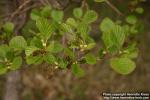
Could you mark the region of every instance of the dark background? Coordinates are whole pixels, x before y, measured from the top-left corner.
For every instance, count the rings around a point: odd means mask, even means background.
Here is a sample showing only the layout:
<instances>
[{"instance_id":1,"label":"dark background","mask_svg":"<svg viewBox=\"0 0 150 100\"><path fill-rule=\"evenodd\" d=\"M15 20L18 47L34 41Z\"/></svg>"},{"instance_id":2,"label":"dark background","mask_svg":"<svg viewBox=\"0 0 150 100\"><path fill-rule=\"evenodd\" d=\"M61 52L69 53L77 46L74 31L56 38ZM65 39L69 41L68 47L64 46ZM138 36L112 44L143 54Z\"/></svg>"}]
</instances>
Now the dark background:
<instances>
[{"instance_id":1,"label":"dark background","mask_svg":"<svg viewBox=\"0 0 150 100\"><path fill-rule=\"evenodd\" d=\"M45 67L45 65L39 66L32 66L16 72L13 72L0 76L0 100L57 100L102 100L101 93L104 92L150 92L150 34L150 0L147 0L146 2L138 4L138 6L142 6L145 10L143 15L138 16L140 21L144 24L144 28L143 32L139 32L136 37L138 43L139 51L139 55L136 61L137 66L134 72L129 75L125 76L120 75L115 72L110 68L109 64L108 59L104 59L95 65L91 66L84 65L83 67L86 71L86 75L82 78L78 78L73 75L70 70L54 72L48 69L46 71L41 69ZM99 13L99 18L97 22L93 23L93 30L91 33L94 38L99 44L96 49L101 46L101 34L98 28L99 24L104 17L109 17L115 20L118 19L124 19L116 14L107 4L103 3L95 3L91 0L87 0L90 8L95 10ZM0 16L9 14L15 11L25 0L19 0L21 1L13 0L0 0ZM66 17L70 16L73 8L78 7L82 4L80 0L73 0L69 5L67 0L62 0L61 3L65 10ZM18 15L13 20L16 25L16 32L21 33L22 28L29 17L28 16L29 11L24 14ZM125 14L129 12L130 7L128 2L133 0L110 0L121 12ZM34 1L27 6L37 3L39 7L42 2ZM49 0L55 8L55 0ZM7 20L7 17L3 17L0 22ZM14 95L17 95L15 99L13 99ZM17 17L25 18L23 20ZM12 94L11 95L6 94Z\"/></svg>"}]
</instances>

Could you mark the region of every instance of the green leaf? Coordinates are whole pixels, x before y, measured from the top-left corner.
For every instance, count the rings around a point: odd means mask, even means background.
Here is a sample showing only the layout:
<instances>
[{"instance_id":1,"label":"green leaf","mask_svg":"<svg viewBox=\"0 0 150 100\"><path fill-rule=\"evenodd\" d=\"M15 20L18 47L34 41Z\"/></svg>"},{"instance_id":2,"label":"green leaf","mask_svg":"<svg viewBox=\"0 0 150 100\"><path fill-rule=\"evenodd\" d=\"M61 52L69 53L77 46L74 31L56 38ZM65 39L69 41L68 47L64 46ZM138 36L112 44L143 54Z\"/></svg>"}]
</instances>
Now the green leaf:
<instances>
[{"instance_id":1,"label":"green leaf","mask_svg":"<svg viewBox=\"0 0 150 100\"><path fill-rule=\"evenodd\" d=\"M63 46L58 42L51 42L47 48L45 49L48 51L52 53L58 53L62 51L63 50Z\"/></svg>"},{"instance_id":2,"label":"green leaf","mask_svg":"<svg viewBox=\"0 0 150 100\"><path fill-rule=\"evenodd\" d=\"M36 25L39 30L41 35L43 36L41 37L47 40L49 39L51 35L55 30L55 25L52 21L51 25L48 20L44 18L40 18L36 21Z\"/></svg>"},{"instance_id":3,"label":"green leaf","mask_svg":"<svg viewBox=\"0 0 150 100\"><path fill-rule=\"evenodd\" d=\"M80 32L82 34L87 34L88 32L88 25L87 24L82 22L82 24L81 22L78 26L78 32Z\"/></svg>"},{"instance_id":4,"label":"green leaf","mask_svg":"<svg viewBox=\"0 0 150 100\"><path fill-rule=\"evenodd\" d=\"M131 51L133 52L126 53L121 56L123 57L127 57L133 59L138 57L138 51Z\"/></svg>"},{"instance_id":5,"label":"green leaf","mask_svg":"<svg viewBox=\"0 0 150 100\"><path fill-rule=\"evenodd\" d=\"M11 61L13 60L15 55L20 55L22 51L18 51L14 53L14 51L12 50L10 51L8 51L6 55L6 58Z\"/></svg>"},{"instance_id":6,"label":"green leaf","mask_svg":"<svg viewBox=\"0 0 150 100\"><path fill-rule=\"evenodd\" d=\"M93 49L95 47L96 43L89 43L85 49L88 50Z\"/></svg>"},{"instance_id":7,"label":"green leaf","mask_svg":"<svg viewBox=\"0 0 150 100\"><path fill-rule=\"evenodd\" d=\"M105 20L104 18L100 25L100 29L101 31L107 33L105 32L110 32L114 27L115 25L113 21L109 18L106 17Z\"/></svg>"},{"instance_id":8,"label":"green leaf","mask_svg":"<svg viewBox=\"0 0 150 100\"><path fill-rule=\"evenodd\" d=\"M124 55L123 53L122 57L127 57L133 59L138 57L138 50L139 52L138 48L137 48L135 43L131 43L133 44L129 44L129 46L123 51Z\"/></svg>"},{"instance_id":9,"label":"green leaf","mask_svg":"<svg viewBox=\"0 0 150 100\"><path fill-rule=\"evenodd\" d=\"M7 71L7 67L3 64L0 63L0 75L5 74Z\"/></svg>"},{"instance_id":10,"label":"green leaf","mask_svg":"<svg viewBox=\"0 0 150 100\"><path fill-rule=\"evenodd\" d=\"M106 49L110 49L117 50L118 49L119 50L122 46L124 43L126 34L127 34L125 30L125 29L118 25L114 25L113 27L114 28L107 32L104 32L102 38L106 47L108 48Z\"/></svg>"},{"instance_id":11,"label":"green leaf","mask_svg":"<svg viewBox=\"0 0 150 100\"><path fill-rule=\"evenodd\" d=\"M127 58L113 58L110 60L111 68L113 69L118 73L124 75L131 74L129 73L133 72L136 66L135 64L131 59Z\"/></svg>"},{"instance_id":12,"label":"green leaf","mask_svg":"<svg viewBox=\"0 0 150 100\"><path fill-rule=\"evenodd\" d=\"M81 67L77 64L73 64L72 67L73 74L74 74L79 77L85 76L84 75L84 70L80 68Z\"/></svg>"},{"instance_id":13,"label":"green leaf","mask_svg":"<svg viewBox=\"0 0 150 100\"><path fill-rule=\"evenodd\" d=\"M11 48L17 49L21 50L26 48L27 44L26 39L25 41L24 37L20 36L15 36L17 37L14 37L10 40L9 45Z\"/></svg>"},{"instance_id":14,"label":"green leaf","mask_svg":"<svg viewBox=\"0 0 150 100\"><path fill-rule=\"evenodd\" d=\"M113 42L112 41L113 35L109 32L105 33L103 33L102 38L104 43L107 49L108 48L109 48L113 46Z\"/></svg>"},{"instance_id":15,"label":"green leaf","mask_svg":"<svg viewBox=\"0 0 150 100\"><path fill-rule=\"evenodd\" d=\"M9 50L10 52L10 47L9 49L8 45L0 45L0 57L6 57L6 55L8 52Z\"/></svg>"},{"instance_id":16,"label":"green leaf","mask_svg":"<svg viewBox=\"0 0 150 100\"><path fill-rule=\"evenodd\" d=\"M21 67L22 63L22 59L19 55L19 57L15 57L13 61L11 66L11 70L16 70Z\"/></svg>"},{"instance_id":17,"label":"green leaf","mask_svg":"<svg viewBox=\"0 0 150 100\"><path fill-rule=\"evenodd\" d=\"M4 31L7 33L12 33L14 30L14 24L11 22L6 22L3 26Z\"/></svg>"},{"instance_id":18,"label":"green leaf","mask_svg":"<svg viewBox=\"0 0 150 100\"><path fill-rule=\"evenodd\" d=\"M112 38L113 43L114 41L114 45L116 42L116 46L120 48L123 44L124 43L126 34L124 28L120 27L122 26L116 25L115 26L112 31L112 32L114 36Z\"/></svg>"},{"instance_id":19,"label":"green leaf","mask_svg":"<svg viewBox=\"0 0 150 100\"><path fill-rule=\"evenodd\" d=\"M107 0L93 0L96 2L105 2Z\"/></svg>"},{"instance_id":20,"label":"green leaf","mask_svg":"<svg viewBox=\"0 0 150 100\"><path fill-rule=\"evenodd\" d=\"M80 34L83 39L86 40L88 36L89 30L90 32L90 27L85 23L81 22L78 26L77 30Z\"/></svg>"},{"instance_id":21,"label":"green leaf","mask_svg":"<svg viewBox=\"0 0 150 100\"><path fill-rule=\"evenodd\" d=\"M37 65L42 63L43 61L43 57L39 56L30 56L26 57L26 59L27 64L31 65L29 64L33 64Z\"/></svg>"},{"instance_id":22,"label":"green leaf","mask_svg":"<svg viewBox=\"0 0 150 100\"><path fill-rule=\"evenodd\" d=\"M89 24L97 20L98 16L96 12L92 10L90 10L86 12L84 16L83 21L88 24Z\"/></svg>"},{"instance_id":23,"label":"green leaf","mask_svg":"<svg viewBox=\"0 0 150 100\"><path fill-rule=\"evenodd\" d=\"M74 16L77 18L81 18L83 14L83 12L81 8L75 8L73 11Z\"/></svg>"},{"instance_id":24,"label":"green leaf","mask_svg":"<svg viewBox=\"0 0 150 100\"><path fill-rule=\"evenodd\" d=\"M121 27L124 29L124 30L126 34L126 37L129 36L130 32L129 33L130 27L129 25L125 25Z\"/></svg>"},{"instance_id":25,"label":"green leaf","mask_svg":"<svg viewBox=\"0 0 150 100\"><path fill-rule=\"evenodd\" d=\"M131 34L135 34L138 33L138 30L136 26L131 26L129 31L130 31Z\"/></svg>"},{"instance_id":26,"label":"green leaf","mask_svg":"<svg viewBox=\"0 0 150 100\"><path fill-rule=\"evenodd\" d=\"M96 58L92 53L91 55L90 53L86 55L85 58L86 62L89 64L96 64Z\"/></svg>"},{"instance_id":27,"label":"green leaf","mask_svg":"<svg viewBox=\"0 0 150 100\"><path fill-rule=\"evenodd\" d=\"M68 64L68 62L66 60L60 59L61 60L57 63L59 63L59 67L63 69L66 69Z\"/></svg>"},{"instance_id":28,"label":"green leaf","mask_svg":"<svg viewBox=\"0 0 150 100\"><path fill-rule=\"evenodd\" d=\"M29 56L34 52L40 49L34 46L30 46L26 48L25 52L26 56Z\"/></svg>"},{"instance_id":29,"label":"green leaf","mask_svg":"<svg viewBox=\"0 0 150 100\"><path fill-rule=\"evenodd\" d=\"M108 48L109 53L114 55L118 54L118 53L120 49L121 48L119 48L115 45L112 46Z\"/></svg>"},{"instance_id":30,"label":"green leaf","mask_svg":"<svg viewBox=\"0 0 150 100\"><path fill-rule=\"evenodd\" d=\"M63 23L61 24L61 28L64 32L73 33L72 27L70 25Z\"/></svg>"},{"instance_id":31,"label":"green leaf","mask_svg":"<svg viewBox=\"0 0 150 100\"><path fill-rule=\"evenodd\" d=\"M46 6L42 9L41 14L42 16L46 18L50 16L51 12L51 7L50 6Z\"/></svg>"},{"instance_id":32,"label":"green leaf","mask_svg":"<svg viewBox=\"0 0 150 100\"><path fill-rule=\"evenodd\" d=\"M132 24L136 24L137 20L137 17L134 15L129 15L128 17L127 15L126 21L127 23Z\"/></svg>"},{"instance_id":33,"label":"green leaf","mask_svg":"<svg viewBox=\"0 0 150 100\"><path fill-rule=\"evenodd\" d=\"M6 53L4 48L0 47L0 57L6 57Z\"/></svg>"},{"instance_id":34,"label":"green leaf","mask_svg":"<svg viewBox=\"0 0 150 100\"><path fill-rule=\"evenodd\" d=\"M139 14L143 14L144 10L142 7L139 7L134 10Z\"/></svg>"},{"instance_id":35,"label":"green leaf","mask_svg":"<svg viewBox=\"0 0 150 100\"><path fill-rule=\"evenodd\" d=\"M66 20L66 24L67 24L75 28L77 27L77 23L74 18L69 18Z\"/></svg>"},{"instance_id":36,"label":"green leaf","mask_svg":"<svg viewBox=\"0 0 150 100\"><path fill-rule=\"evenodd\" d=\"M40 48L43 48L43 45L41 40L35 37L31 40L30 45L33 46Z\"/></svg>"},{"instance_id":37,"label":"green leaf","mask_svg":"<svg viewBox=\"0 0 150 100\"><path fill-rule=\"evenodd\" d=\"M36 10L38 9L34 9L31 11L30 18L33 20L38 20L41 16L40 11Z\"/></svg>"},{"instance_id":38,"label":"green leaf","mask_svg":"<svg viewBox=\"0 0 150 100\"><path fill-rule=\"evenodd\" d=\"M56 58L51 54L47 54L44 56L44 60L49 64L51 64L55 62L56 60Z\"/></svg>"},{"instance_id":39,"label":"green leaf","mask_svg":"<svg viewBox=\"0 0 150 100\"><path fill-rule=\"evenodd\" d=\"M78 46L74 44L70 44L69 48L73 50L74 49L79 49L79 46Z\"/></svg>"},{"instance_id":40,"label":"green leaf","mask_svg":"<svg viewBox=\"0 0 150 100\"><path fill-rule=\"evenodd\" d=\"M63 20L64 15L63 11L55 10L53 10L51 14L52 19L59 23Z\"/></svg>"},{"instance_id":41,"label":"green leaf","mask_svg":"<svg viewBox=\"0 0 150 100\"><path fill-rule=\"evenodd\" d=\"M88 35L88 36L85 42L88 44L94 44L95 42L95 41L92 37Z\"/></svg>"}]
</instances>

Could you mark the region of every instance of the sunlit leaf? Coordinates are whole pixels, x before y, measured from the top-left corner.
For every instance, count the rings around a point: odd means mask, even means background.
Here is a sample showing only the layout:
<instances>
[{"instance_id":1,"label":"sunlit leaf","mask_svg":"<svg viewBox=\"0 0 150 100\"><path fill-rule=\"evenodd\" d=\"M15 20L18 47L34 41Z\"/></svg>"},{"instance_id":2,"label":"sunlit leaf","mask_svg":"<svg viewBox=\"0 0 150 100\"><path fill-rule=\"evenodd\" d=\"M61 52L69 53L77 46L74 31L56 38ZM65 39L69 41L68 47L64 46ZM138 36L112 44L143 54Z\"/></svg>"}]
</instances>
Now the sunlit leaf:
<instances>
[{"instance_id":1,"label":"sunlit leaf","mask_svg":"<svg viewBox=\"0 0 150 100\"><path fill-rule=\"evenodd\" d=\"M12 33L14 30L14 24L11 22L6 22L3 26L4 31L7 33Z\"/></svg>"},{"instance_id":2,"label":"sunlit leaf","mask_svg":"<svg viewBox=\"0 0 150 100\"><path fill-rule=\"evenodd\" d=\"M93 49L95 47L96 43L89 43L85 49L88 50Z\"/></svg>"},{"instance_id":3,"label":"sunlit leaf","mask_svg":"<svg viewBox=\"0 0 150 100\"><path fill-rule=\"evenodd\" d=\"M30 64L28 65L33 64L37 65L42 63L43 61L43 57L39 56L28 56L30 57L26 57L26 60L27 64Z\"/></svg>"},{"instance_id":4,"label":"sunlit leaf","mask_svg":"<svg viewBox=\"0 0 150 100\"><path fill-rule=\"evenodd\" d=\"M83 18L83 21L89 24L97 20L98 16L96 12L92 10L90 10L86 12Z\"/></svg>"},{"instance_id":5,"label":"sunlit leaf","mask_svg":"<svg viewBox=\"0 0 150 100\"><path fill-rule=\"evenodd\" d=\"M31 12L30 16L32 20L38 20L41 16L40 12L36 9L33 9Z\"/></svg>"},{"instance_id":6,"label":"sunlit leaf","mask_svg":"<svg viewBox=\"0 0 150 100\"><path fill-rule=\"evenodd\" d=\"M40 32L43 38L49 39L53 32L54 32L55 28L55 24L52 22L50 23L47 19L43 18L40 18L36 21L36 25Z\"/></svg>"},{"instance_id":7,"label":"sunlit leaf","mask_svg":"<svg viewBox=\"0 0 150 100\"><path fill-rule=\"evenodd\" d=\"M136 66L135 64L131 59L127 58L113 58L110 60L111 68L113 69L118 73L124 75L131 74L129 73L133 72Z\"/></svg>"},{"instance_id":8,"label":"sunlit leaf","mask_svg":"<svg viewBox=\"0 0 150 100\"><path fill-rule=\"evenodd\" d=\"M10 47L9 49L8 45L1 45L0 48L0 57L6 57L8 51L10 51Z\"/></svg>"},{"instance_id":9,"label":"sunlit leaf","mask_svg":"<svg viewBox=\"0 0 150 100\"><path fill-rule=\"evenodd\" d=\"M126 36L128 36L129 28L127 27L121 26L114 23L111 19L107 18L105 18L102 22L100 26L101 31L103 32L102 37L104 43L106 48L110 51L109 52L113 53L117 53L117 51L121 48L125 41Z\"/></svg>"},{"instance_id":10,"label":"sunlit leaf","mask_svg":"<svg viewBox=\"0 0 150 100\"><path fill-rule=\"evenodd\" d=\"M128 17L127 15L126 22L128 22L130 24L135 24L137 21L137 17L134 15L129 15Z\"/></svg>"},{"instance_id":11,"label":"sunlit leaf","mask_svg":"<svg viewBox=\"0 0 150 100\"><path fill-rule=\"evenodd\" d=\"M105 33L103 33L102 38L104 43L107 48L109 48L113 46L113 44L112 39L111 39L113 35L109 32Z\"/></svg>"},{"instance_id":12,"label":"sunlit leaf","mask_svg":"<svg viewBox=\"0 0 150 100\"><path fill-rule=\"evenodd\" d=\"M51 42L47 48L46 50L52 53L58 53L62 51L63 50L63 46L58 42Z\"/></svg>"},{"instance_id":13,"label":"sunlit leaf","mask_svg":"<svg viewBox=\"0 0 150 100\"><path fill-rule=\"evenodd\" d=\"M51 54L47 54L44 56L44 60L49 64L51 64L55 62L56 60L56 58Z\"/></svg>"},{"instance_id":14,"label":"sunlit leaf","mask_svg":"<svg viewBox=\"0 0 150 100\"><path fill-rule=\"evenodd\" d=\"M66 60L60 59L61 60L57 63L59 63L59 67L63 69L66 69L68 64L68 62Z\"/></svg>"},{"instance_id":15,"label":"sunlit leaf","mask_svg":"<svg viewBox=\"0 0 150 100\"><path fill-rule=\"evenodd\" d=\"M61 25L61 29L65 32L72 33L73 31L71 26L67 24L63 23Z\"/></svg>"},{"instance_id":16,"label":"sunlit leaf","mask_svg":"<svg viewBox=\"0 0 150 100\"><path fill-rule=\"evenodd\" d=\"M75 8L73 11L74 16L77 18L81 18L83 14L83 12L81 8Z\"/></svg>"},{"instance_id":17,"label":"sunlit leaf","mask_svg":"<svg viewBox=\"0 0 150 100\"><path fill-rule=\"evenodd\" d=\"M51 11L51 7L50 6L46 6L42 9L41 14L42 16L48 18L46 17L50 17Z\"/></svg>"},{"instance_id":18,"label":"sunlit leaf","mask_svg":"<svg viewBox=\"0 0 150 100\"><path fill-rule=\"evenodd\" d=\"M26 48L27 44L26 39L25 41L24 37L20 36L15 36L17 37L14 37L10 40L9 45L11 48L17 49L21 49L21 50Z\"/></svg>"},{"instance_id":19,"label":"sunlit leaf","mask_svg":"<svg viewBox=\"0 0 150 100\"><path fill-rule=\"evenodd\" d=\"M138 52L139 52L138 48L137 48L135 43L131 44L125 49L124 50L123 52L125 53L121 56L123 57L127 57L133 59L138 57Z\"/></svg>"},{"instance_id":20,"label":"sunlit leaf","mask_svg":"<svg viewBox=\"0 0 150 100\"><path fill-rule=\"evenodd\" d=\"M117 44L115 45L120 48L123 44L125 40L125 35L126 35L125 31L121 26L117 25L116 24L112 31L113 36L111 37L113 42Z\"/></svg>"},{"instance_id":21,"label":"sunlit leaf","mask_svg":"<svg viewBox=\"0 0 150 100\"><path fill-rule=\"evenodd\" d=\"M41 40L35 37L31 40L30 45L33 46L40 48L43 48L43 45Z\"/></svg>"},{"instance_id":22,"label":"sunlit leaf","mask_svg":"<svg viewBox=\"0 0 150 100\"><path fill-rule=\"evenodd\" d=\"M139 7L134 10L139 14L143 14L144 10L142 7Z\"/></svg>"},{"instance_id":23,"label":"sunlit leaf","mask_svg":"<svg viewBox=\"0 0 150 100\"><path fill-rule=\"evenodd\" d=\"M74 18L68 18L66 21L67 24L71 26L76 28L77 27L77 23Z\"/></svg>"},{"instance_id":24,"label":"sunlit leaf","mask_svg":"<svg viewBox=\"0 0 150 100\"><path fill-rule=\"evenodd\" d=\"M90 53L86 55L85 58L86 62L89 64L96 64L96 58L92 53L91 55Z\"/></svg>"},{"instance_id":25,"label":"sunlit leaf","mask_svg":"<svg viewBox=\"0 0 150 100\"><path fill-rule=\"evenodd\" d=\"M29 56L34 52L40 49L34 46L30 46L26 48L25 52L26 56Z\"/></svg>"},{"instance_id":26,"label":"sunlit leaf","mask_svg":"<svg viewBox=\"0 0 150 100\"><path fill-rule=\"evenodd\" d=\"M110 18L107 18L103 19L100 25L100 30L103 32L109 32L113 29L115 24L114 23Z\"/></svg>"},{"instance_id":27,"label":"sunlit leaf","mask_svg":"<svg viewBox=\"0 0 150 100\"><path fill-rule=\"evenodd\" d=\"M59 23L60 22L61 22L64 16L64 15L63 11L57 10L53 10L51 13L51 15L52 19Z\"/></svg>"},{"instance_id":28,"label":"sunlit leaf","mask_svg":"<svg viewBox=\"0 0 150 100\"><path fill-rule=\"evenodd\" d=\"M19 55L19 57L15 57L13 61L11 66L11 70L16 70L21 67L22 63L22 59Z\"/></svg>"}]
</instances>

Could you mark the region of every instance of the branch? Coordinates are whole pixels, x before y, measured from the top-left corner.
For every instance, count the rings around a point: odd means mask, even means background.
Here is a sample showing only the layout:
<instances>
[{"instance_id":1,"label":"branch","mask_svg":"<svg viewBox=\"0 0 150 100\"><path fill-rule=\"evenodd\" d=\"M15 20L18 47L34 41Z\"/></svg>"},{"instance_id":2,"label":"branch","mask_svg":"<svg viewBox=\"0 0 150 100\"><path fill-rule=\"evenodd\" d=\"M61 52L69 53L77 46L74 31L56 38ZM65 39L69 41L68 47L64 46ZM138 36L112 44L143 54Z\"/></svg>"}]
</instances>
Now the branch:
<instances>
[{"instance_id":1,"label":"branch","mask_svg":"<svg viewBox=\"0 0 150 100\"><path fill-rule=\"evenodd\" d=\"M29 0L25 1L22 5L20 5L16 11L12 13L9 19L10 21L22 10L25 6L31 2L31 0Z\"/></svg>"},{"instance_id":2,"label":"branch","mask_svg":"<svg viewBox=\"0 0 150 100\"><path fill-rule=\"evenodd\" d=\"M118 10L120 9L116 9L118 8L114 6L110 1L107 0L105 1L107 5L109 5L119 16L121 16L119 15L124 16L124 14L123 13Z\"/></svg>"},{"instance_id":3,"label":"branch","mask_svg":"<svg viewBox=\"0 0 150 100\"><path fill-rule=\"evenodd\" d=\"M39 6L41 6L41 4L34 4L30 6L25 8L26 9L24 9L20 11L16 14L16 15L20 14L18 15L25 13L30 10ZM0 20L1 18L4 19L2 18L7 18L11 16L12 14L13 13L8 13L10 14L7 14L0 16Z\"/></svg>"},{"instance_id":4,"label":"branch","mask_svg":"<svg viewBox=\"0 0 150 100\"><path fill-rule=\"evenodd\" d=\"M46 0L39 0L42 5L46 6L47 4L48 3L44 1Z\"/></svg>"}]
</instances>

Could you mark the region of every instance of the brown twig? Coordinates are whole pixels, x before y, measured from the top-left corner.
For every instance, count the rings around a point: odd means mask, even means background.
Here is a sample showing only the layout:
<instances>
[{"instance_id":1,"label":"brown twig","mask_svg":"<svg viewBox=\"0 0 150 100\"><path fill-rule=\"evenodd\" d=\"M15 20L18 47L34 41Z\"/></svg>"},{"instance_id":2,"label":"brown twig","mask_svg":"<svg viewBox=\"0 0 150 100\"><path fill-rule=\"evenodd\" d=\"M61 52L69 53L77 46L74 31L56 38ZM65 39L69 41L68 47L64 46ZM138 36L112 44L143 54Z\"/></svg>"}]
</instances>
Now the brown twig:
<instances>
[{"instance_id":1,"label":"brown twig","mask_svg":"<svg viewBox=\"0 0 150 100\"><path fill-rule=\"evenodd\" d=\"M22 5L20 5L16 11L12 13L9 19L10 22L24 7L31 2L31 0L29 0L25 1Z\"/></svg>"},{"instance_id":2,"label":"brown twig","mask_svg":"<svg viewBox=\"0 0 150 100\"><path fill-rule=\"evenodd\" d=\"M85 9L85 10L89 10L87 9L89 8L87 3L86 0L83 0L81 6L82 9L86 8Z\"/></svg>"},{"instance_id":3,"label":"brown twig","mask_svg":"<svg viewBox=\"0 0 150 100\"><path fill-rule=\"evenodd\" d=\"M50 0L50 2L53 8L58 9L62 9L62 7L60 3L56 0Z\"/></svg>"},{"instance_id":4,"label":"brown twig","mask_svg":"<svg viewBox=\"0 0 150 100\"><path fill-rule=\"evenodd\" d=\"M33 8L37 7L38 6L42 6L39 4L35 4L33 5L32 5L28 7L26 7L26 8L22 10L18 13L16 15L24 13L28 11ZM0 20L1 18L4 19L2 18L7 18L11 16L13 14L11 13L8 14L0 16Z\"/></svg>"},{"instance_id":5,"label":"brown twig","mask_svg":"<svg viewBox=\"0 0 150 100\"><path fill-rule=\"evenodd\" d=\"M69 6L70 5L74 2L72 0L68 0L67 4L65 6L59 1L61 0L57 0L57 3L59 3L60 7L57 8L63 10L64 10L68 8Z\"/></svg>"},{"instance_id":6,"label":"brown twig","mask_svg":"<svg viewBox=\"0 0 150 100\"><path fill-rule=\"evenodd\" d=\"M51 6L50 5L50 2L47 0L44 1L48 4L47 5Z\"/></svg>"},{"instance_id":7,"label":"brown twig","mask_svg":"<svg viewBox=\"0 0 150 100\"><path fill-rule=\"evenodd\" d=\"M117 9L110 1L107 0L105 1L107 5L109 5L120 17L120 15L123 16L125 15Z\"/></svg>"},{"instance_id":8,"label":"brown twig","mask_svg":"<svg viewBox=\"0 0 150 100\"><path fill-rule=\"evenodd\" d=\"M32 9L38 7L36 6L40 6L36 4L33 5L28 7L21 11L20 11L19 15L20 14L24 13Z\"/></svg>"},{"instance_id":9,"label":"brown twig","mask_svg":"<svg viewBox=\"0 0 150 100\"><path fill-rule=\"evenodd\" d=\"M48 4L44 1L46 0L38 0L40 1L42 5L46 6Z\"/></svg>"}]
</instances>

